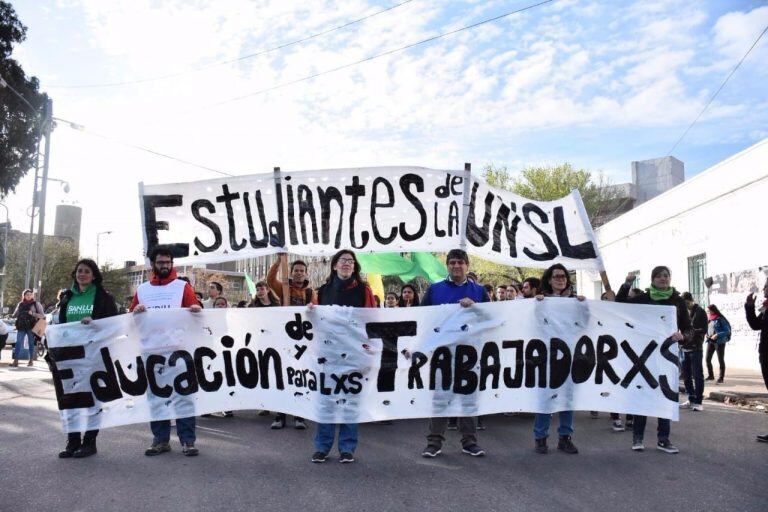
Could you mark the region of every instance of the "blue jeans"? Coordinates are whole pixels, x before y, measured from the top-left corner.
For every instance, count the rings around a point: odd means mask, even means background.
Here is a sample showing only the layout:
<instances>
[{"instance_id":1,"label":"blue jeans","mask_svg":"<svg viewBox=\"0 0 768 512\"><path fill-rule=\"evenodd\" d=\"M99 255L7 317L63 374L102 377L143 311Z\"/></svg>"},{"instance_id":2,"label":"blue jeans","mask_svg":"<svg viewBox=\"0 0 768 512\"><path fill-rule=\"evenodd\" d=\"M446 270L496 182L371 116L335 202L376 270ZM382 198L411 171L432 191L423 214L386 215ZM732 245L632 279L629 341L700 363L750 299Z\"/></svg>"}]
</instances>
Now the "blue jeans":
<instances>
[{"instance_id":1,"label":"blue jeans","mask_svg":"<svg viewBox=\"0 0 768 512\"><path fill-rule=\"evenodd\" d=\"M658 418L658 422L657 433L659 441L669 440L671 425L671 420L663 418ZM635 439L643 439L647 420L647 416L641 416L635 415L634 418L633 435Z\"/></svg>"},{"instance_id":2,"label":"blue jeans","mask_svg":"<svg viewBox=\"0 0 768 512\"><path fill-rule=\"evenodd\" d=\"M26 331L17 331L16 342L13 351L13 359L19 359L19 355L22 347L23 347L23 342L25 335L27 338L28 345L29 351L29 360L33 359L35 351L35 334L30 330Z\"/></svg>"},{"instance_id":3,"label":"blue jeans","mask_svg":"<svg viewBox=\"0 0 768 512\"><path fill-rule=\"evenodd\" d=\"M358 440L358 424L344 423L339 424L338 447L340 453L348 452L349 453L354 453ZM315 450L318 452L329 453L333 446L337 424L321 423L317 423L317 427L314 441L315 443Z\"/></svg>"},{"instance_id":4,"label":"blue jeans","mask_svg":"<svg viewBox=\"0 0 768 512\"><path fill-rule=\"evenodd\" d=\"M536 414L534 424L534 435L535 439L548 438L549 429L551 422L551 414ZM559 422L558 434L561 436L570 436L573 432L573 411L559 411Z\"/></svg>"},{"instance_id":5,"label":"blue jeans","mask_svg":"<svg viewBox=\"0 0 768 512\"><path fill-rule=\"evenodd\" d=\"M195 417L187 418L176 418L176 428L179 439L182 444L194 443L196 439L195 432ZM170 420L150 421L151 429L154 437L153 444L166 443L170 442L171 424Z\"/></svg>"},{"instance_id":6,"label":"blue jeans","mask_svg":"<svg viewBox=\"0 0 768 512\"><path fill-rule=\"evenodd\" d=\"M682 367L685 389L691 404L702 404L704 388L703 363L703 350L695 350L690 352L686 352Z\"/></svg>"}]
</instances>

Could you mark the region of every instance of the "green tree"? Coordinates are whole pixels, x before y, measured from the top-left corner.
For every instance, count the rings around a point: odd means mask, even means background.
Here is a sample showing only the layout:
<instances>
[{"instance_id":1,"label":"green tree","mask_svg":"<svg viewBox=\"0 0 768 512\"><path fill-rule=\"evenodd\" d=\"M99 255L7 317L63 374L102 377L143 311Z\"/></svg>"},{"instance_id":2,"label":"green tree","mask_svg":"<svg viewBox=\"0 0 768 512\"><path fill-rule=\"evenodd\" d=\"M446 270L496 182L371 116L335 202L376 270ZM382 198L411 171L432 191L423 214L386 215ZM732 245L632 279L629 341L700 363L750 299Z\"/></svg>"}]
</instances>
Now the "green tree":
<instances>
[{"instance_id":1,"label":"green tree","mask_svg":"<svg viewBox=\"0 0 768 512\"><path fill-rule=\"evenodd\" d=\"M69 239L46 237L44 244L44 256L42 276L42 294L36 298L45 305L55 304L58 290L71 286L72 282L71 274L78 259L78 250ZM25 236L15 236L8 239L8 256L6 264L5 289L5 305L13 307L20 299L24 286L24 279L26 271L28 240Z\"/></svg>"},{"instance_id":2,"label":"green tree","mask_svg":"<svg viewBox=\"0 0 768 512\"><path fill-rule=\"evenodd\" d=\"M39 91L39 81L34 77L28 77L18 62L10 57L14 45L24 41L27 29L20 21L10 3L0 1L0 168L0 198L13 191L21 179L35 164L39 139L42 108L48 97ZM32 108L16 95L13 90L23 96Z\"/></svg>"},{"instance_id":3,"label":"green tree","mask_svg":"<svg viewBox=\"0 0 768 512\"><path fill-rule=\"evenodd\" d=\"M100 268L103 279L102 286L115 297L117 303L126 307L131 304L124 304L131 299L130 292L130 284L128 275L124 268L114 268L111 263L105 263Z\"/></svg>"}]
</instances>

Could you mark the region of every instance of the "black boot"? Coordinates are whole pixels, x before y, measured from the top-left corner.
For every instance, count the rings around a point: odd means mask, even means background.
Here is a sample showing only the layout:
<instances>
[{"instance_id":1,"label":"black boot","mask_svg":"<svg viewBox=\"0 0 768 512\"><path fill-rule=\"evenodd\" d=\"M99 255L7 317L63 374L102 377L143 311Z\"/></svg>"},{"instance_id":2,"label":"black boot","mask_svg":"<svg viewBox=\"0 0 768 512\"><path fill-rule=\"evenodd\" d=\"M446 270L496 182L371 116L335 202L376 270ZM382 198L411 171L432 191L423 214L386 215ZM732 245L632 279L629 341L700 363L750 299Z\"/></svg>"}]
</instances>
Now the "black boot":
<instances>
[{"instance_id":1,"label":"black boot","mask_svg":"<svg viewBox=\"0 0 768 512\"><path fill-rule=\"evenodd\" d=\"M547 442L547 438L542 438L538 439L535 439L535 452L541 454L547 454L548 452Z\"/></svg>"},{"instance_id":2,"label":"black boot","mask_svg":"<svg viewBox=\"0 0 768 512\"><path fill-rule=\"evenodd\" d=\"M77 450L81 447L81 442L79 436L77 439L71 438L68 439L67 444L64 450L60 451L58 455L59 458L72 458Z\"/></svg>"},{"instance_id":3,"label":"black boot","mask_svg":"<svg viewBox=\"0 0 768 512\"><path fill-rule=\"evenodd\" d=\"M572 442L571 436L560 436L557 449L569 454L577 454L578 450Z\"/></svg>"},{"instance_id":4,"label":"black boot","mask_svg":"<svg viewBox=\"0 0 768 512\"><path fill-rule=\"evenodd\" d=\"M74 452L73 457L76 458L83 458L91 456L97 453L96 443L95 439L85 439L79 448Z\"/></svg>"}]
</instances>

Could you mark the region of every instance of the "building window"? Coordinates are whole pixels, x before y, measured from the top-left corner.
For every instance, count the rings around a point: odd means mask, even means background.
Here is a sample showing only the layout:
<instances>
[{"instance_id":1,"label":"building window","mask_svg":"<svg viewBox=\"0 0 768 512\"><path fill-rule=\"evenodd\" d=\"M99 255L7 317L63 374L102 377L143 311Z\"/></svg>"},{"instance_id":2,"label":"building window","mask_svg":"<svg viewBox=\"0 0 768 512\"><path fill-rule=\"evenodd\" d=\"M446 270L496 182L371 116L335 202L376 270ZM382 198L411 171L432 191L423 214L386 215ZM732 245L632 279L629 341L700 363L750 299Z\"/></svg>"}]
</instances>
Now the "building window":
<instances>
[{"instance_id":1,"label":"building window","mask_svg":"<svg viewBox=\"0 0 768 512\"><path fill-rule=\"evenodd\" d=\"M706 254L702 253L694 256L688 257L688 273L689 291L692 295L696 303L704 306L708 305L707 294L707 290L704 281L706 274Z\"/></svg>"}]
</instances>

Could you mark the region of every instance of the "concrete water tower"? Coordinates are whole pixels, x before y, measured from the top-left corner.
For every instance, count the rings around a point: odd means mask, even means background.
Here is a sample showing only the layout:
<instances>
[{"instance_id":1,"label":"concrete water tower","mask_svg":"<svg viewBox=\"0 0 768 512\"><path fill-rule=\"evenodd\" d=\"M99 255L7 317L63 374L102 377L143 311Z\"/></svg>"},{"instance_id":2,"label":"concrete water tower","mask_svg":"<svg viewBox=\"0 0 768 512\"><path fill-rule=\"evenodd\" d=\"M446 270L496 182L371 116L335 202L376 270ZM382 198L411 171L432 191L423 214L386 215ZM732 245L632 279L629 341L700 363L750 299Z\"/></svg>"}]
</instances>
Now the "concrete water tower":
<instances>
[{"instance_id":1,"label":"concrete water tower","mask_svg":"<svg viewBox=\"0 0 768 512\"><path fill-rule=\"evenodd\" d=\"M75 247L79 247L79 242L81 227L82 208L78 206L68 205L58 205L56 208L54 235L58 237L65 237L71 239Z\"/></svg>"}]
</instances>

